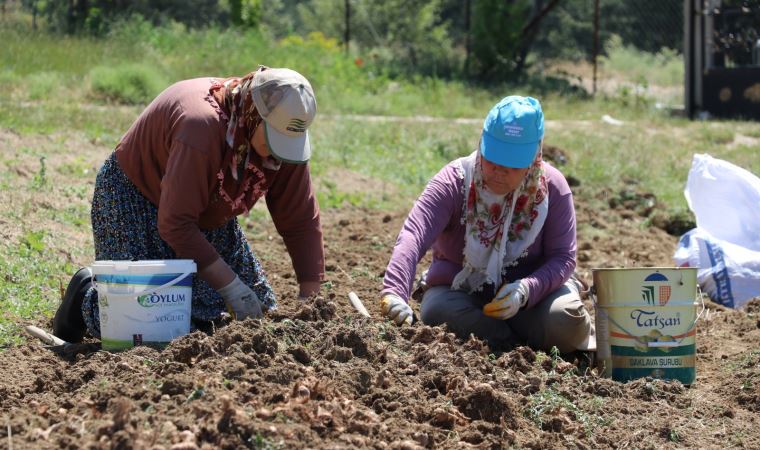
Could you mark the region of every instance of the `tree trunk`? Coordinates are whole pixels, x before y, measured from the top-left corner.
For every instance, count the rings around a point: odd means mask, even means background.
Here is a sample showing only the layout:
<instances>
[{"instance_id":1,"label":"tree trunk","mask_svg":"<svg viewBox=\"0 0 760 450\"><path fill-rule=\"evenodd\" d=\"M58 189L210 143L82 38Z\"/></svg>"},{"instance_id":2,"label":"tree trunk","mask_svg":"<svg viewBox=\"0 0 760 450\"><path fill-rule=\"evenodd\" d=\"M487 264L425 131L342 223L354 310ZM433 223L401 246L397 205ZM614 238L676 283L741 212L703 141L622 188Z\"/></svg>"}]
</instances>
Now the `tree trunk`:
<instances>
[{"instance_id":1,"label":"tree trunk","mask_svg":"<svg viewBox=\"0 0 760 450\"><path fill-rule=\"evenodd\" d=\"M534 0L534 13L532 18L528 24L523 28L518 49L515 56L516 64L515 73L520 74L524 68L526 59L540 28L540 23L549 12L558 4L560 0L552 0L548 5L544 6L544 0Z\"/></svg>"}]
</instances>

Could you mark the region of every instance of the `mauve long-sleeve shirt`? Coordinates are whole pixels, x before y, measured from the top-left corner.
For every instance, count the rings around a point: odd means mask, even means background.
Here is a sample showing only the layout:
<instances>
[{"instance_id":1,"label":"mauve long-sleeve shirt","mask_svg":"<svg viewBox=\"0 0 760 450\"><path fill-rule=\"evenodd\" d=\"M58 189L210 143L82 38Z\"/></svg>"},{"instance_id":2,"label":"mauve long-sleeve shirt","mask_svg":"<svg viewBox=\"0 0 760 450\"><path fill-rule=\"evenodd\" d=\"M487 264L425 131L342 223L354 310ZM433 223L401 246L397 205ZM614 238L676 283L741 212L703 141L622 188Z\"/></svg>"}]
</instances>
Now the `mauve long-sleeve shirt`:
<instances>
[{"instance_id":1,"label":"mauve long-sleeve shirt","mask_svg":"<svg viewBox=\"0 0 760 450\"><path fill-rule=\"evenodd\" d=\"M389 263L385 273L382 293L393 293L407 300L412 292L417 265L432 246L432 262L427 273L426 282L429 286L450 285L456 275L462 268L465 239L465 225L463 221L464 193L464 182L454 162L450 162L431 179L411 210L399 234ZM568 281L576 266L576 222L572 193L566 180L559 170L544 162L549 201L547 217L542 230L524 255L517 260L516 265L504 268L504 282L511 282L521 278L529 287L528 309ZM494 286L486 286L478 295L489 301L494 292Z\"/></svg>"},{"instance_id":2,"label":"mauve long-sleeve shirt","mask_svg":"<svg viewBox=\"0 0 760 450\"><path fill-rule=\"evenodd\" d=\"M145 197L158 208L158 228L160 236L172 247L178 258L193 259L201 270L220 257L201 231L217 228L236 216L239 212L232 210L231 205L219 196L218 175L221 169L230 177L229 170L223 167L223 149L227 124L226 115L222 114L220 105L209 94L213 78L199 78L179 82L169 87L146 108L123 137L115 149L117 161L126 175ZM289 252L298 281L321 281L324 276L324 254L319 209L307 164L294 164L283 162L278 171L266 171L266 203L275 225ZM253 207L252 203L245 206L249 209Z\"/></svg>"}]
</instances>

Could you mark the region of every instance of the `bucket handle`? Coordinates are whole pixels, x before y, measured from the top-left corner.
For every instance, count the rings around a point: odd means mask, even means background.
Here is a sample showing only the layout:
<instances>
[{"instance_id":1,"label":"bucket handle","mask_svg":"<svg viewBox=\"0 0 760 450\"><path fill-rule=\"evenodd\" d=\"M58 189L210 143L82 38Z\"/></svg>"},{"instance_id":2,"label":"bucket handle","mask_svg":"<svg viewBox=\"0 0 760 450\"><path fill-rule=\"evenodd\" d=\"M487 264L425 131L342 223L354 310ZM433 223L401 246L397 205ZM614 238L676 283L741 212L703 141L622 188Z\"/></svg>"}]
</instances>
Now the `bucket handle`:
<instances>
[{"instance_id":1,"label":"bucket handle","mask_svg":"<svg viewBox=\"0 0 760 450\"><path fill-rule=\"evenodd\" d=\"M179 275L179 276L164 284L156 288L149 288L137 293L122 294L110 293L107 295L115 297L138 297L144 295L148 293L155 293L171 287L177 283L194 272L186 272Z\"/></svg>"},{"instance_id":2,"label":"bucket handle","mask_svg":"<svg viewBox=\"0 0 760 450\"><path fill-rule=\"evenodd\" d=\"M697 285L697 296L701 303L702 309L689 326L684 334L684 336L677 341L663 342L648 342L646 346L655 348L666 347L678 347L699 320L706 309L701 289L699 285ZM591 298L596 310L598 307L596 299L596 292L595 285L592 285L589 291L589 295ZM607 319L632 338L634 335L628 331L614 320L611 316Z\"/></svg>"}]
</instances>

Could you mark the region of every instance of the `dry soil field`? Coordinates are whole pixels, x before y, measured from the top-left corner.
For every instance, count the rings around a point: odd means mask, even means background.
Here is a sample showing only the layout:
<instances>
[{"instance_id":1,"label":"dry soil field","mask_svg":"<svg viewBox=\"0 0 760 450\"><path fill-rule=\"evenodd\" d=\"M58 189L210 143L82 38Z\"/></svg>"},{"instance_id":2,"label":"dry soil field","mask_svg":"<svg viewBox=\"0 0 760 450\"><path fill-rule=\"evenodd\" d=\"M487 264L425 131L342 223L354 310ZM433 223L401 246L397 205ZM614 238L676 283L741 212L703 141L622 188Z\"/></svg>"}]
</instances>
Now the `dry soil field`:
<instances>
[{"instance_id":1,"label":"dry soil field","mask_svg":"<svg viewBox=\"0 0 760 450\"><path fill-rule=\"evenodd\" d=\"M382 319L376 300L383 272L406 211L381 212L350 208L323 211L328 274L322 295L305 304L296 299L289 259L270 222L248 226L253 247L257 250L280 297L280 307L263 320L232 323L206 333L198 331L177 340L161 351L143 346L121 353L99 352L96 343L73 347L61 356L35 341L0 350L0 448L26 449L37 448L394 448L693 448L760 447L760 300L751 302L747 311L734 311L710 304L697 329L697 379L693 386L647 378L623 384L599 377L595 370L578 371L574 364L522 347L506 353L494 352L478 339L460 340L443 328L418 325L401 329ZM613 193L586 192L581 179L573 181L580 224L578 273L590 282L592 267L670 266L676 238L656 227L644 227L635 205L606 200L603 208L590 209L595 200L614 197ZM3 218L13 205L32 203L34 211L60 207L60 195L3 193ZM61 252L89 241L87 226L72 229L41 221L56 238L53 250ZM109 151L96 143L79 142L85 164L96 166ZM23 145L56 146L54 139L35 142L4 131L0 145L7 149ZM16 168L20 182L27 182L37 172L35 157L18 155ZM74 155L47 159L50 183L66 184L58 168L73 161ZM350 290L363 299L373 318L361 318L347 301ZM2 220L3 238L12 241L20 234L14 221ZM49 321L29 322L50 329ZM59 279L51 279L52 289L57 289Z\"/></svg>"}]
</instances>

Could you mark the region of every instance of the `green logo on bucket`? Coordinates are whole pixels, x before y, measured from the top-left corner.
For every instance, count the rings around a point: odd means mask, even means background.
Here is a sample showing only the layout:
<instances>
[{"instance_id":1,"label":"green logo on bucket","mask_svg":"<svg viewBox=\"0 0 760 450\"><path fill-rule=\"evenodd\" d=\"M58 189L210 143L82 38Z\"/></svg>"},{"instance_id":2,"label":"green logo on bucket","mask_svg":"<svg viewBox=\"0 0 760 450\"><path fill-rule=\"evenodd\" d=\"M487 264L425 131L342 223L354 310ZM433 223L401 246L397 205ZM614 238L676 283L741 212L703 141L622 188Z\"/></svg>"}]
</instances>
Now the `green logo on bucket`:
<instances>
[{"instance_id":1,"label":"green logo on bucket","mask_svg":"<svg viewBox=\"0 0 760 450\"><path fill-rule=\"evenodd\" d=\"M654 286L646 286L642 287L642 298L647 304L654 305Z\"/></svg>"},{"instance_id":2,"label":"green logo on bucket","mask_svg":"<svg viewBox=\"0 0 760 450\"><path fill-rule=\"evenodd\" d=\"M152 307L167 304L171 304L184 303L186 299L185 294L163 294L165 295L153 293L139 296L137 300L140 305L144 307Z\"/></svg>"},{"instance_id":3,"label":"green logo on bucket","mask_svg":"<svg viewBox=\"0 0 760 450\"><path fill-rule=\"evenodd\" d=\"M672 290L670 284L661 284L657 285L652 285L642 286L642 298L648 305L656 305L658 302L660 306L664 306L670 298ZM669 283L669 279L662 274L655 272L646 277L644 281L651 282L660 282Z\"/></svg>"}]
</instances>

